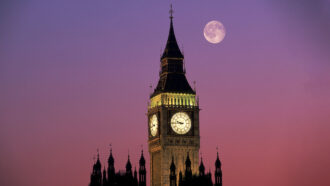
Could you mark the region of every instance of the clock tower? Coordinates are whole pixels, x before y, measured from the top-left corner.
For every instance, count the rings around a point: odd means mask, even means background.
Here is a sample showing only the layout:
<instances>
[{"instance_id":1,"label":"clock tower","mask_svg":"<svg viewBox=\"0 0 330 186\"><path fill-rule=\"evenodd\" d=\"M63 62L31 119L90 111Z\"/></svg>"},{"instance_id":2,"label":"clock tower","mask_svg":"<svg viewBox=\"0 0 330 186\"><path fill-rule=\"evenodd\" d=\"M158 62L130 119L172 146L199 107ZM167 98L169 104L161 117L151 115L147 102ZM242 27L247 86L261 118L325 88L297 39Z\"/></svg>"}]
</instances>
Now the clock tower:
<instances>
[{"instance_id":1,"label":"clock tower","mask_svg":"<svg viewBox=\"0 0 330 186\"><path fill-rule=\"evenodd\" d=\"M180 172L185 173L185 164L188 154L191 161L191 168L192 174L198 174L199 154L200 141L199 130L199 108L195 90L192 89L187 80L185 74L184 61L184 57L179 48L174 34L172 9L171 7L170 26L168 38L165 49L160 60L160 67L159 80L157 85L150 97L150 101L148 107L148 141L150 157L150 186L169 186L170 182L170 168L172 160L176 166L177 175Z\"/></svg>"}]
</instances>

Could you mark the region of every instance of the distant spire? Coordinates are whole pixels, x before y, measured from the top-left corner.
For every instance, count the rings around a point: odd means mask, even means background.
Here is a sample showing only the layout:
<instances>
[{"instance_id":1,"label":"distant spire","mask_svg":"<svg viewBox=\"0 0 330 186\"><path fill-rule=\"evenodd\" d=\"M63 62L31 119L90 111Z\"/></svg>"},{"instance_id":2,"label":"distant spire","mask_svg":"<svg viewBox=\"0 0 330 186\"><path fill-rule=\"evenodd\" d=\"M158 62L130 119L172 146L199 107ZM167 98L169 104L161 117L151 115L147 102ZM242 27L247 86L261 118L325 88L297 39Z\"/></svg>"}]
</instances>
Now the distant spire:
<instances>
[{"instance_id":1,"label":"distant spire","mask_svg":"<svg viewBox=\"0 0 330 186\"><path fill-rule=\"evenodd\" d=\"M106 169L104 165L103 176L103 182L102 180L104 186L105 185L107 184L106 172Z\"/></svg>"},{"instance_id":2,"label":"distant spire","mask_svg":"<svg viewBox=\"0 0 330 186\"><path fill-rule=\"evenodd\" d=\"M110 154L108 160L108 179L109 185L113 185L113 183L115 180L115 173L114 158L112 154L112 145L111 143L109 144L110 150Z\"/></svg>"},{"instance_id":3,"label":"distant spire","mask_svg":"<svg viewBox=\"0 0 330 186\"><path fill-rule=\"evenodd\" d=\"M185 178L188 180L192 178L191 162L189 155L189 152L187 152L187 157L185 163L186 167L185 172Z\"/></svg>"},{"instance_id":4,"label":"distant spire","mask_svg":"<svg viewBox=\"0 0 330 186\"><path fill-rule=\"evenodd\" d=\"M141 151L141 156L139 162L140 166L145 166L145 159L143 153L143 148Z\"/></svg>"},{"instance_id":5,"label":"distant spire","mask_svg":"<svg viewBox=\"0 0 330 186\"><path fill-rule=\"evenodd\" d=\"M215 174L214 172L215 178L215 184L213 185L218 186L222 186L222 173L221 166L221 162L219 158L218 146L217 148L217 158L215 162Z\"/></svg>"},{"instance_id":6,"label":"distant spire","mask_svg":"<svg viewBox=\"0 0 330 186\"><path fill-rule=\"evenodd\" d=\"M130 160L130 157L128 153L128 159L126 165L126 175L132 176L132 169L131 171L132 167Z\"/></svg>"},{"instance_id":7,"label":"distant spire","mask_svg":"<svg viewBox=\"0 0 330 186\"><path fill-rule=\"evenodd\" d=\"M219 157L218 146L216 147L217 151L217 158L215 164L216 167L221 167L221 163Z\"/></svg>"},{"instance_id":8,"label":"distant spire","mask_svg":"<svg viewBox=\"0 0 330 186\"><path fill-rule=\"evenodd\" d=\"M186 162L185 160L185 162L186 166L190 166L191 165L191 161L189 156L189 152L187 152Z\"/></svg>"},{"instance_id":9,"label":"distant spire","mask_svg":"<svg viewBox=\"0 0 330 186\"><path fill-rule=\"evenodd\" d=\"M141 156L139 162L139 184L137 185L142 186L146 186L146 175L145 160L143 154L143 149L141 144Z\"/></svg>"},{"instance_id":10,"label":"distant spire","mask_svg":"<svg viewBox=\"0 0 330 186\"><path fill-rule=\"evenodd\" d=\"M101 171L101 165L99 157L99 151L97 148L97 159L95 164L95 168L100 171Z\"/></svg>"},{"instance_id":11,"label":"distant spire","mask_svg":"<svg viewBox=\"0 0 330 186\"><path fill-rule=\"evenodd\" d=\"M109 147L110 145L110 155L108 160L109 166L113 166L114 164L114 159L112 153L112 144L110 143Z\"/></svg>"},{"instance_id":12,"label":"distant spire","mask_svg":"<svg viewBox=\"0 0 330 186\"><path fill-rule=\"evenodd\" d=\"M172 156L172 161L170 167L171 172L172 171L175 171L176 168L174 162L174 156Z\"/></svg>"},{"instance_id":13,"label":"distant spire","mask_svg":"<svg viewBox=\"0 0 330 186\"><path fill-rule=\"evenodd\" d=\"M99 153L97 149L97 159L93 166L93 170L91 176L90 184L88 185L101 185L102 181L102 177L101 164L99 158ZM95 160L95 155L94 157L94 162Z\"/></svg>"},{"instance_id":14,"label":"distant spire","mask_svg":"<svg viewBox=\"0 0 330 186\"><path fill-rule=\"evenodd\" d=\"M96 164L100 166L100 170L101 168L101 166L99 156L99 149L97 149L97 159Z\"/></svg>"},{"instance_id":15,"label":"distant spire","mask_svg":"<svg viewBox=\"0 0 330 186\"><path fill-rule=\"evenodd\" d=\"M205 168L203 163L203 159L201 156L201 160L199 168L199 174L200 176L204 176L205 174Z\"/></svg>"},{"instance_id":16,"label":"distant spire","mask_svg":"<svg viewBox=\"0 0 330 186\"><path fill-rule=\"evenodd\" d=\"M170 181L170 186L176 186L176 180L177 182L176 175L176 168L174 162L174 157L172 154L172 161L170 167L170 177L169 175Z\"/></svg>"}]
</instances>

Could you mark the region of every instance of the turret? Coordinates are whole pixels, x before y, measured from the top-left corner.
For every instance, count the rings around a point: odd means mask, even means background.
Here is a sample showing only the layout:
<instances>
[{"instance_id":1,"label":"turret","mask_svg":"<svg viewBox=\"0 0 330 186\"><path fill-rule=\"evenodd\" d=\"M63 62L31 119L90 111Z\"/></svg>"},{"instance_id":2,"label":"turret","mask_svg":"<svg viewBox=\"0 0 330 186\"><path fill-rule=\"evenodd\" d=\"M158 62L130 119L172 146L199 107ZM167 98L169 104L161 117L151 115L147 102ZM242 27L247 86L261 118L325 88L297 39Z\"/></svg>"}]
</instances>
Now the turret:
<instances>
[{"instance_id":1,"label":"turret","mask_svg":"<svg viewBox=\"0 0 330 186\"><path fill-rule=\"evenodd\" d=\"M133 186L138 186L137 172L136 167L135 167L133 179Z\"/></svg>"},{"instance_id":2,"label":"turret","mask_svg":"<svg viewBox=\"0 0 330 186\"><path fill-rule=\"evenodd\" d=\"M176 181L177 183L176 176L176 168L174 162L174 158L172 155L172 161L170 167L170 174L169 179L170 177L170 186L176 186Z\"/></svg>"},{"instance_id":3,"label":"turret","mask_svg":"<svg viewBox=\"0 0 330 186\"><path fill-rule=\"evenodd\" d=\"M115 181L115 173L114 158L112 154L112 148L110 148L110 154L108 160L108 180L109 186L110 186L114 185Z\"/></svg>"},{"instance_id":4,"label":"turret","mask_svg":"<svg viewBox=\"0 0 330 186\"><path fill-rule=\"evenodd\" d=\"M215 162L215 186L222 186L222 175L221 164L221 160L220 162L218 151L217 153L217 158Z\"/></svg>"},{"instance_id":5,"label":"turret","mask_svg":"<svg viewBox=\"0 0 330 186\"><path fill-rule=\"evenodd\" d=\"M93 186L102 186L102 179L101 164L99 158L99 152L97 156L97 160L96 162L93 166L93 170L91 176L90 184L88 185Z\"/></svg>"},{"instance_id":6,"label":"turret","mask_svg":"<svg viewBox=\"0 0 330 186\"><path fill-rule=\"evenodd\" d=\"M139 186L146 186L146 174L145 159L143 153L143 149L141 152L141 156L139 162Z\"/></svg>"},{"instance_id":7,"label":"turret","mask_svg":"<svg viewBox=\"0 0 330 186\"><path fill-rule=\"evenodd\" d=\"M203 163L203 159L201 157L201 160L199 168L199 176L204 176L205 174L205 168Z\"/></svg>"},{"instance_id":8,"label":"turret","mask_svg":"<svg viewBox=\"0 0 330 186\"><path fill-rule=\"evenodd\" d=\"M179 175L179 186L183 186L183 182L182 173L180 170Z\"/></svg>"},{"instance_id":9,"label":"turret","mask_svg":"<svg viewBox=\"0 0 330 186\"><path fill-rule=\"evenodd\" d=\"M192 178L191 162L190 160L189 153L187 153L187 157L185 163L186 167L185 172L185 179L188 180Z\"/></svg>"},{"instance_id":10,"label":"turret","mask_svg":"<svg viewBox=\"0 0 330 186\"><path fill-rule=\"evenodd\" d=\"M106 170L104 166L103 175L102 184L103 186L107 186L107 181L106 174Z\"/></svg>"},{"instance_id":11,"label":"turret","mask_svg":"<svg viewBox=\"0 0 330 186\"><path fill-rule=\"evenodd\" d=\"M128 178L132 178L133 177L132 172L132 167L129 156L128 154L128 159L126 165L126 175Z\"/></svg>"}]
</instances>

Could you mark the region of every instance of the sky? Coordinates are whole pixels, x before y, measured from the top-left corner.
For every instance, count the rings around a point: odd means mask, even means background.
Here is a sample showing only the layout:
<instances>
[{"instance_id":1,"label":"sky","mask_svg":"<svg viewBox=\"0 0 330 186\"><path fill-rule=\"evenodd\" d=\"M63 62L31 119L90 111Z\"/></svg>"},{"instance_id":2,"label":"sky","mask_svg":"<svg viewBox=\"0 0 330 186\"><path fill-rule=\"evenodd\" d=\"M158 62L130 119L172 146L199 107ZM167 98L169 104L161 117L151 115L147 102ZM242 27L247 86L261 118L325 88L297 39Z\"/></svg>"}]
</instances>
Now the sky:
<instances>
[{"instance_id":1,"label":"sky","mask_svg":"<svg viewBox=\"0 0 330 186\"><path fill-rule=\"evenodd\" d=\"M0 185L13 186L62 186L88 185L96 150L99 149L102 167L108 159L111 142L117 170L123 170L129 153L133 167L137 166L142 147L149 163L147 143L147 105L150 91L149 84L155 86L158 80L161 53L165 46L169 28L169 5L173 3L174 29L179 45L184 52L187 75L190 84L195 80L200 103L200 118L201 152L207 170L213 171L217 145L222 163L224 186L278 186L313 185L330 186L330 52L330 0L275 0L161 1L123 1L101 0L58 1L40 0L6 0L0 2L0 180ZM220 44L207 43L203 35L204 26L211 20L221 21L228 32ZM147 180L150 172L147 168Z\"/></svg>"}]
</instances>

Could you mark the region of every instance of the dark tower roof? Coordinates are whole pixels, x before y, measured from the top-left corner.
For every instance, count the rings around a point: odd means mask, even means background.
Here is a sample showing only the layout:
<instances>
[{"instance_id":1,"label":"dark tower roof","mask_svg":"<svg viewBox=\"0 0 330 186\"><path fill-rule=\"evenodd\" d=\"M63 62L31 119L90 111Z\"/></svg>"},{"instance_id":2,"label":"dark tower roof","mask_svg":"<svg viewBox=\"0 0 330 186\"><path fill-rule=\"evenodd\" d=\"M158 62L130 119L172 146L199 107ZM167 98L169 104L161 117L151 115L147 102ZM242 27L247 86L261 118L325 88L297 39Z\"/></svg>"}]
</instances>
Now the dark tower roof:
<instances>
[{"instance_id":1,"label":"dark tower roof","mask_svg":"<svg viewBox=\"0 0 330 186\"><path fill-rule=\"evenodd\" d=\"M217 167L221 167L221 162L220 161L218 151L217 154L217 158L215 162L215 166Z\"/></svg>"},{"instance_id":2,"label":"dark tower roof","mask_svg":"<svg viewBox=\"0 0 330 186\"><path fill-rule=\"evenodd\" d=\"M94 166L95 170L101 170L101 164L99 158L99 152L97 155L97 160Z\"/></svg>"},{"instance_id":3,"label":"dark tower roof","mask_svg":"<svg viewBox=\"0 0 330 186\"><path fill-rule=\"evenodd\" d=\"M134 178L137 178L137 171L135 166L134 173Z\"/></svg>"},{"instance_id":4,"label":"dark tower roof","mask_svg":"<svg viewBox=\"0 0 330 186\"><path fill-rule=\"evenodd\" d=\"M187 153L187 157L185 163L187 167L190 167L191 165L191 161L189 155L189 153Z\"/></svg>"},{"instance_id":5,"label":"dark tower roof","mask_svg":"<svg viewBox=\"0 0 330 186\"><path fill-rule=\"evenodd\" d=\"M112 165L114 164L114 159L112 153L112 149L110 149L110 155L108 161L109 164Z\"/></svg>"},{"instance_id":6,"label":"dark tower roof","mask_svg":"<svg viewBox=\"0 0 330 186\"><path fill-rule=\"evenodd\" d=\"M145 165L145 159L143 155L143 149L141 152L141 156L139 161L140 165Z\"/></svg>"},{"instance_id":7,"label":"dark tower roof","mask_svg":"<svg viewBox=\"0 0 330 186\"><path fill-rule=\"evenodd\" d=\"M170 20L170 28L168 38L165 49L161 58L161 60L165 58L178 58L183 59L184 57L180 50L178 45L176 39L174 32L173 23L173 18L171 15Z\"/></svg>"},{"instance_id":8,"label":"dark tower roof","mask_svg":"<svg viewBox=\"0 0 330 186\"><path fill-rule=\"evenodd\" d=\"M132 167L129 156L128 154L128 159L126 165L126 171L132 170L131 169Z\"/></svg>"},{"instance_id":9,"label":"dark tower roof","mask_svg":"<svg viewBox=\"0 0 330 186\"><path fill-rule=\"evenodd\" d=\"M171 13L170 19L170 28L168 38L165 49L161 58L161 67L160 78L156 87L151 97L155 96L160 93L166 92L177 93L184 93L195 94L195 91L191 87L188 82L185 75L184 63L183 61L184 57L180 50L175 37L173 23L173 17ZM173 13L172 8L170 12Z\"/></svg>"},{"instance_id":10,"label":"dark tower roof","mask_svg":"<svg viewBox=\"0 0 330 186\"><path fill-rule=\"evenodd\" d=\"M104 166L103 173L103 180L106 181L106 168Z\"/></svg>"},{"instance_id":11,"label":"dark tower roof","mask_svg":"<svg viewBox=\"0 0 330 186\"><path fill-rule=\"evenodd\" d=\"M200 173L203 173L204 175L205 170L204 163L203 165L203 160L201 157L201 162L199 168Z\"/></svg>"}]
</instances>

